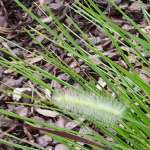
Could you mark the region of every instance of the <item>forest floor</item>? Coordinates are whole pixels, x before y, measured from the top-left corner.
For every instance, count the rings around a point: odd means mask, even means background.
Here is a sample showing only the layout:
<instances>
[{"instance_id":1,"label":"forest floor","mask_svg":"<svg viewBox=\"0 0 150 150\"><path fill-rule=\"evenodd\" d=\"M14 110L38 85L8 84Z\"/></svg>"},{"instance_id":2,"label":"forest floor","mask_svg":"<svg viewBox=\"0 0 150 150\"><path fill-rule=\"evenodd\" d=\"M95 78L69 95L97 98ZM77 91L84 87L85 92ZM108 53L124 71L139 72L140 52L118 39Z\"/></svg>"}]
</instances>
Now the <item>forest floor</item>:
<instances>
[{"instance_id":1,"label":"forest floor","mask_svg":"<svg viewBox=\"0 0 150 150\"><path fill-rule=\"evenodd\" d=\"M0 36L4 37L10 41L26 49L33 54L29 53L6 41L0 38L0 46L6 49L10 52L31 63L34 64L61 79L75 86L78 86L70 77L58 68L45 62L39 57L34 57L38 50L39 51L45 53L45 51L24 31L24 27L30 30L29 25L44 34L51 39L56 38L48 32L45 28L40 25L26 12L12 0L0 0ZM124 68L130 70L113 44L105 32L89 22L77 13L69 9L68 5L72 4L73 0L45 0L48 6L63 24L67 25L73 31L78 34L77 30L66 17L66 14L71 17L101 51L109 58ZM69 129L76 130L78 126L72 122L70 122L62 116L54 116L56 117L47 116L47 114L41 113L39 109L22 105L7 104L6 101L28 103L33 103L30 98L16 97L7 93L0 92L0 107L11 112L15 112L21 116L29 117L41 121ZM41 146L48 150L70 150L68 148L39 131L32 131L29 129L6 123L0 123L0 138L16 143L19 141L4 136L4 133L9 133L15 135L20 138ZM80 67L78 65L74 60L69 53L49 41L42 36L35 34L36 38L47 48L53 53L58 56L72 68L82 77L86 79L85 71L95 79L109 91L110 90L102 79L89 67L84 62L80 62ZM26 84L27 83L36 88L37 84L33 83L27 78L22 75L0 65L0 81L1 81L15 88L20 88L22 92L30 95L34 94L29 89ZM139 3L128 1L130 0L123 0L117 4L133 21L138 24L141 29L147 33L150 28L143 14ZM34 0L22 0L21 2L60 36L65 40L65 37L53 24L50 18L45 16L37 7L41 5L42 1ZM113 22L127 31L138 36L140 36L136 29L132 26L130 22L123 17L113 6L105 12L112 22ZM136 69L141 77L149 84L150 80L136 61L130 56L126 56ZM45 78L39 76L42 80L58 92L62 90L62 85ZM108 5L107 1L96 1L97 6L104 12ZM13 150L18 149L11 146L0 144L0 150ZM10 61L13 61L10 56L0 50L0 56ZM89 51L85 44L81 41L77 39L77 43L86 50ZM0 89L10 90L10 88L1 83ZM145 53L141 53L145 58L150 59ZM83 133L87 131L78 128L79 132ZM146 10L150 13L150 10L147 6ZM13 118L5 117L7 119L13 120ZM148 0L143 1L146 5ZM80 68L84 68L85 73ZM104 60L101 60L105 63L108 63ZM4 115L0 114L0 118ZM81 0L81 3L85 3ZM123 45L121 48L124 49Z\"/></svg>"}]
</instances>

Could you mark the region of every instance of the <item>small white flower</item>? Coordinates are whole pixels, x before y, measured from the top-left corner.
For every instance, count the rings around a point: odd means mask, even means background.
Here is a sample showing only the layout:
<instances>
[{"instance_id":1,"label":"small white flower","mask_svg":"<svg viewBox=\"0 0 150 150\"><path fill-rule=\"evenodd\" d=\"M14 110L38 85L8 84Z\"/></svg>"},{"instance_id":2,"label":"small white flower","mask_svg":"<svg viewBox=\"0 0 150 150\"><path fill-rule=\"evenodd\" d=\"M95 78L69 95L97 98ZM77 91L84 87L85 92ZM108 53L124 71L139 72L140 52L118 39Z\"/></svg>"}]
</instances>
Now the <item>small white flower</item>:
<instances>
[{"instance_id":1,"label":"small white flower","mask_svg":"<svg viewBox=\"0 0 150 150\"><path fill-rule=\"evenodd\" d=\"M81 92L69 89L70 90L67 90L58 95L56 102L58 106L59 107L72 112L76 114L82 115L84 117L90 120L91 119L102 122L103 123L107 125L112 125L116 123L121 120L126 109L127 108L125 104L123 103L118 102L118 101L113 99L109 97L105 94L101 94L100 96L95 95L89 92Z\"/></svg>"}]
</instances>

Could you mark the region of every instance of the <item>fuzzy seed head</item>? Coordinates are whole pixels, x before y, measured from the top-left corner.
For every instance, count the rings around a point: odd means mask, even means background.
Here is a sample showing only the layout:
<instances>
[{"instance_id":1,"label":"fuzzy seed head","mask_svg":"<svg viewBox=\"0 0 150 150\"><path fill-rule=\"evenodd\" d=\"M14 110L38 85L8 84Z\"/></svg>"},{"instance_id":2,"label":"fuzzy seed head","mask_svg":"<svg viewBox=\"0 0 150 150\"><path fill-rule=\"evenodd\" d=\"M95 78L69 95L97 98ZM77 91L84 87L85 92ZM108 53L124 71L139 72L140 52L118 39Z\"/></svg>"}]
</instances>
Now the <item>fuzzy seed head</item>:
<instances>
[{"instance_id":1,"label":"fuzzy seed head","mask_svg":"<svg viewBox=\"0 0 150 150\"><path fill-rule=\"evenodd\" d=\"M99 121L107 125L112 125L116 123L121 120L126 109L126 105L117 101L116 99L116 101L104 94L98 96L91 93L86 92L82 93L81 92L69 89L61 93L58 97L56 101L59 107L72 112L76 114L83 115L83 118L91 119L94 120Z\"/></svg>"}]
</instances>

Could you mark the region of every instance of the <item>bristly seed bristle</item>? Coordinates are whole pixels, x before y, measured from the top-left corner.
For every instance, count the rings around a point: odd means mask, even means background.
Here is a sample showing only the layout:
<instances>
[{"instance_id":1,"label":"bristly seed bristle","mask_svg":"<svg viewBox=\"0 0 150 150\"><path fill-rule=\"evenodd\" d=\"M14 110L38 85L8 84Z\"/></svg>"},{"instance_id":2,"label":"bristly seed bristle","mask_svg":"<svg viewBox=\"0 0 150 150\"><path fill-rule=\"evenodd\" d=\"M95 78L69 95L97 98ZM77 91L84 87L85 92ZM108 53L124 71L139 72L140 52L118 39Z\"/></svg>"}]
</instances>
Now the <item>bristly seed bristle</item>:
<instances>
[{"instance_id":1,"label":"bristly seed bristle","mask_svg":"<svg viewBox=\"0 0 150 150\"><path fill-rule=\"evenodd\" d=\"M100 94L102 95L98 96L94 94L86 92L83 93L78 91L69 89L65 91L60 94L59 95L56 102L57 103L59 107L72 112L76 114L79 114L86 118L90 120L90 119L94 120L99 121L107 125L112 125L120 121L121 120L126 109L127 108L125 104L123 103L118 102L118 101L111 98L105 94Z\"/></svg>"}]
</instances>

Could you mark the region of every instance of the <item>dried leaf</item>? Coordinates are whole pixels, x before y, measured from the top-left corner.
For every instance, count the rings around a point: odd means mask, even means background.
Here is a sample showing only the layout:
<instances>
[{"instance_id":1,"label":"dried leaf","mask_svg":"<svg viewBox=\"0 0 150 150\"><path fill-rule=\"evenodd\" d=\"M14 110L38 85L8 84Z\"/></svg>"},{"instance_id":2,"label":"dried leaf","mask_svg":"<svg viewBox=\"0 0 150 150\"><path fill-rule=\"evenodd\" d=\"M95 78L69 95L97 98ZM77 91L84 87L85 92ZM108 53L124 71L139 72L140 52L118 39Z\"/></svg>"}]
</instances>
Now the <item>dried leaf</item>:
<instances>
[{"instance_id":1,"label":"dried leaf","mask_svg":"<svg viewBox=\"0 0 150 150\"><path fill-rule=\"evenodd\" d=\"M60 114L58 112L44 109L38 108L36 108L36 110L38 113L44 115L42 116L52 117L56 117Z\"/></svg>"}]
</instances>

